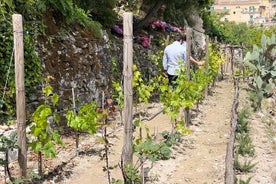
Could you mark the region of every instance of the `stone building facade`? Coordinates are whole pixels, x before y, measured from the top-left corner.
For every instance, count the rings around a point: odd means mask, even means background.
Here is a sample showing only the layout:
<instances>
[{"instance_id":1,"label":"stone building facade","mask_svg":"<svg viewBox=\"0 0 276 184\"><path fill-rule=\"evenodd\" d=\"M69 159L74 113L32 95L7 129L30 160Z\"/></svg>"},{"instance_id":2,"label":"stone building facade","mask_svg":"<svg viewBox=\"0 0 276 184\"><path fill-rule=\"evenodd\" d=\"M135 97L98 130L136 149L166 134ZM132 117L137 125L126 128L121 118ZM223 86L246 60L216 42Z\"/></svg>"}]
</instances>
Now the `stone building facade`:
<instances>
[{"instance_id":1,"label":"stone building facade","mask_svg":"<svg viewBox=\"0 0 276 184\"><path fill-rule=\"evenodd\" d=\"M240 23L255 24L274 24L275 26L275 22L273 21L273 17L275 17L276 9L273 5L273 3L268 0L216 0L211 9L213 11L221 13L226 13L228 14L223 17L224 20L233 21Z\"/></svg>"}]
</instances>

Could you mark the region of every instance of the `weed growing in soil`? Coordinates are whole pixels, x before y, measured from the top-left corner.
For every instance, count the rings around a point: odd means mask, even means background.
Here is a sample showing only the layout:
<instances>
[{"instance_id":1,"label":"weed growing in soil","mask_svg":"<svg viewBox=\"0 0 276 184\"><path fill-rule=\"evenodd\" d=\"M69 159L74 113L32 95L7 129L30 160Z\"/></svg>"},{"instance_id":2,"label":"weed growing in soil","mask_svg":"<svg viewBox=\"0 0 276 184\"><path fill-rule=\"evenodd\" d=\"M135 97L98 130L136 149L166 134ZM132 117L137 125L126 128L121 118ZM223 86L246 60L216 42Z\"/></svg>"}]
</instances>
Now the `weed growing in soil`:
<instances>
[{"instance_id":1,"label":"weed growing in soil","mask_svg":"<svg viewBox=\"0 0 276 184\"><path fill-rule=\"evenodd\" d=\"M236 149L236 152L241 155L244 156L248 155L249 156L254 156L255 148L254 150L254 145L252 144L252 140L249 134L237 134L236 137L237 141L239 142Z\"/></svg>"},{"instance_id":2,"label":"weed growing in soil","mask_svg":"<svg viewBox=\"0 0 276 184\"><path fill-rule=\"evenodd\" d=\"M254 161L252 160L247 161L247 160L243 163L240 162L238 158L238 156L236 156L234 163L234 165L236 172L241 173L250 173L252 170L257 164L258 163L251 163Z\"/></svg>"}]
</instances>

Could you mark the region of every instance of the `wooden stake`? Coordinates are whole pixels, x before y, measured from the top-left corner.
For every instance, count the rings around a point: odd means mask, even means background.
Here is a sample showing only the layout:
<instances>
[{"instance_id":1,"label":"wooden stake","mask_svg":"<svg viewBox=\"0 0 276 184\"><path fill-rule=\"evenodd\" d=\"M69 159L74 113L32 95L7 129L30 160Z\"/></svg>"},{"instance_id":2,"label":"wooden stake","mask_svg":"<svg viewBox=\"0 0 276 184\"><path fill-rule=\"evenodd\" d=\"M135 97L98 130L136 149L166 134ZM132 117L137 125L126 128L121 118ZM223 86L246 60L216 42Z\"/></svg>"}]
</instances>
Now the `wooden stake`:
<instances>
[{"instance_id":1,"label":"wooden stake","mask_svg":"<svg viewBox=\"0 0 276 184\"><path fill-rule=\"evenodd\" d=\"M187 44L186 47L186 66L187 80L190 80L190 64L191 48L191 28L187 28L186 39ZM190 122L190 112L188 107L187 106L184 110L184 117L186 126L189 126Z\"/></svg>"},{"instance_id":2,"label":"wooden stake","mask_svg":"<svg viewBox=\"0 0 276 184\"><path fill-rule=\"evenodd\" d=\"M75 154L77 156L79 156L79 144L80 132L78 130L74 130L75 134L75 147L76 145ZM72 93L73 107L73 111L75 116L77 116L76 105L75 101L75 97L74 86L72 89Z\"/></svg>"},{"instance_id":3,"label":"wooden stake","mask_svg":"<svg viewBox=\"0 0 276 184\"><path fill-rule=\"evenodd\" d=\"M208 76L209 66L209 37L207 34L206 39L206 56L205 67L205 71ZM205 97L208 96L209 85L207 85L205 91Z\"/></svg>"},{"instance_id":4,"label":"wooden stake","mask_svg":"<svg viewBox=\"0 0 276 184\"><path fill-rule=\"evenodd\" d=\"M187 28L186 39L187 44L186 47L186 67L187 79L190 80L190 64L191 48L191 28Z\"/></svg>"},{"instance_id":5,"label":"wooden stake","mask_svg":"<svg viewBox=\"0 0 276 184\"><path fill-rule=\"evenodd\" d=\"M24 74L24 56L23 39L23 35L22 16L19 14L14 14L12 17L13 22L14 40L15 72L16 97L16 110L17 122L18 144L19 148L18 153L18 160L20 168L20 175L24 177L28 176L27 175L27 157L26 134L26 122L25 101L25 97Z\"/></svg>"},{"instance_id":6,"label":"wooden stake","mask_svg":"<svg viewBox=\"0 0 276 184\"><path fill-rule=\"evenodd\" d=\"M167 44L165 45L169 45L170 41L170 35L167 35L165 43Z\"/></svg>"},{"instance_id":7,"label":"wooden stake","mask_svg":"<svg viewBox=\"0 0 276 184\"><path fill-rule=\"evenodd\" d=\"M128 12L127 12L123 14L124 42L124 51L123 55L124 63L123 71L124 81L124 107L123 112L124 132L124 136L122 154L122 160L123 167L127 165L132 164L133 160L133 144L132 140L133 132L133 127L132 123L133 119L132 105L133 101L133 92L132 85L133 73L132 69L133 61L133 14Z\"/></svg>"}]
</instances>

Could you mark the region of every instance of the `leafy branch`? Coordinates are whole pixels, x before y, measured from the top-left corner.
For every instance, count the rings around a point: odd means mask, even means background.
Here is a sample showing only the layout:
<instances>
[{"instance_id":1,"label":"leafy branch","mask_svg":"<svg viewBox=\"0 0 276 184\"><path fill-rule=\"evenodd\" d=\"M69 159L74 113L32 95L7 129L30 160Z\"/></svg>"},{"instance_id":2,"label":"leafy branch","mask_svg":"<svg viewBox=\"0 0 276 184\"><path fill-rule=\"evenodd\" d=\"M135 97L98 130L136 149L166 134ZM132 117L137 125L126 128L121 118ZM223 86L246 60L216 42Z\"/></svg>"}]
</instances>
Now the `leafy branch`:
<instances>
[{"instance_id":1,"label":"leafy branch","mask_svg":"<svg viewBox=\"0 0 276 184\"><path fill-rule=\"evenodd\" d=\"M86 132L90 134L94 134L97 132L98 124L99 119L103 117L103 114L102 114L97 111L98 107L98 105L94 102L90 102L92 103L87 103L80 107L80 109L76 114L73 110L69 110L66 115L67 123L68 126L72 128L76 131L76 155L78 155L78 148L80 132Z\"/></svg>"},{"instance_id":2,"label":"leafy branch","mask_svg":"<svg viewBox=\"0 0 276 184\"><path fill-rule=\"evenodd\" d=\"M30 128L32 137L32 139L29 144L33 151L38 154L39 158L38 166L40 175L42 175L42 153L47 157L55 157L57 154L56 145L64 146L60 136L57 130L55 130L50 126L56 124L54 123L59 123L60 119L58 114L55 109L56 104L58 103L59 97L56 93L53 93L53 89L48 83L51 77L46 79L47 85L43 89L43 93L45 96L45 101L43 105L38 106L32 116L32 120L33 122Z\"/></svg>"}]
</instances>

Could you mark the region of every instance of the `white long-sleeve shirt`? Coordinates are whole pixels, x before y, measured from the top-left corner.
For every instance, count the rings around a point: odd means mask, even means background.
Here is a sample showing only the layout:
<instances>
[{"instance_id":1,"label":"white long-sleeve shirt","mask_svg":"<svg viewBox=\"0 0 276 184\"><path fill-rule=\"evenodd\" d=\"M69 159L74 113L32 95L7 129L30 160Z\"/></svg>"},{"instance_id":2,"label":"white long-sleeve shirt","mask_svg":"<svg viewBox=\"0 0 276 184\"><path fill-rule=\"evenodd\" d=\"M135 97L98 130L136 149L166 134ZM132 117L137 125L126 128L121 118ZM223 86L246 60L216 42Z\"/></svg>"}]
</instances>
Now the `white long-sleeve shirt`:
<instances>
[{"instance_id":1,"label":"white long-sleeve shirt","mask_svg":"<svg viewBox=\"0 0 276 184\"><path fill-rule=\"evenodd\" d=\"M183 45L181 45L179 41L174 41L174 42L166 47L164 51L163 60L163 69L170 75L178 75L176 71L180 71L180 67L181 67L183 63L185 66L186 62L186 49L184 49Z\"/></svg>"}]
</instances>

